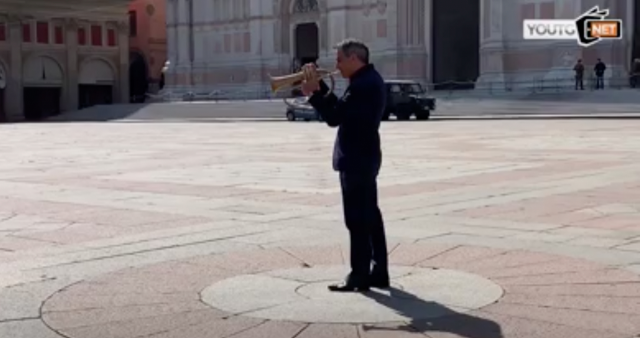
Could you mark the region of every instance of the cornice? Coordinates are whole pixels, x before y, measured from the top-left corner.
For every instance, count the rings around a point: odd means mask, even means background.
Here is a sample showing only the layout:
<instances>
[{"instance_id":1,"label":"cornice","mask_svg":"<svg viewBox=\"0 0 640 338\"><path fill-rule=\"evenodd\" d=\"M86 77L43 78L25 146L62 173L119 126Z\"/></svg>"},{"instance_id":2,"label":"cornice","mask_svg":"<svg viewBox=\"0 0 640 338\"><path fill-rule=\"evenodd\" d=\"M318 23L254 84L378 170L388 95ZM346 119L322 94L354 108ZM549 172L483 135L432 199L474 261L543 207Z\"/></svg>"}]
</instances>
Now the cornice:
<instances>
[{"instance_id":1,"label":"cornice","mask_svg":"<svg viewBox=\"0 0 640 338\"><path fill-rule=\"evenodd\" d=\"M119 20L125 16L130 1L118 0L89 1L83 0L66 1L56 0L25 0L21 1L13 0L2 0L0 3L0 13L9 13L4 15L18 17L22 20L29 19L49 19L53 17L78 18L82 18L90 20L98 20L103 21L108 18Z\"/></svg>"},{"instance_id":2,"label":"cornice","mask_svg":"<svg viewBox=\"0 0 640 338\"><path fill-rule=\"evenodd\" d=\"M55 0L2 0L2 7L8 7L21 8L27 10L34 8L49 9L54 9L58 8L76 10L76 11L80 8L85 8L118 7L119 5L128 6L130 2L129 0Z\"/></svg>"}]
</instances>

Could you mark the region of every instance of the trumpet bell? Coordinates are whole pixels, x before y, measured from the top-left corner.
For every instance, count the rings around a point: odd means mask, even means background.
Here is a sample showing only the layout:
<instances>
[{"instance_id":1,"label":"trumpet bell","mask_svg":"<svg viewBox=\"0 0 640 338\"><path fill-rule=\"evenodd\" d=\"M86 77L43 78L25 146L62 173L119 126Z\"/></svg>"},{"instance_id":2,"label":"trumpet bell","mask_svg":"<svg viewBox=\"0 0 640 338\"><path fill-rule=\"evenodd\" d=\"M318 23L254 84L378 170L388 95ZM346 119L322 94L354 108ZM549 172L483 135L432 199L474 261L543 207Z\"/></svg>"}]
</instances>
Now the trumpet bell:
<instances>
[{"instance_id":1,"label":"trumpet bell","mask_svg":"<svg viewBox=\"0 0 640 338\"><path fill-rule=\"evenodd\" d=\"M274 77L270 77L270 82L272 92L276 92L283 88L296 86L301 84L304 79L304 75L303 72L299 72L293 74L281 76Z\"/></svg>"},{"instance_id":2,"label":"trumpet bell","mask_svg":"<svg viewBox=\"0 0 640 338\"><path fill-rule=\"evenodd\" d=\"M304 73L303 71L295 73L276 77L270 76L270 83L272 92L276 92L283 88L291 87L294 88L300 86L304 80ZM321 69L317 69L318 76L322 78L328 76L332 76L337 72L331 72L327 70ZM333 83L333 77L332 80Z\"/></svg>"},{"instance_id":3,"label":"trumpet bell","mask_svg":"<svg viewBox=\"0 0 640 338\"><path fill-rule=\"evenodd\" d=\"M303 71L292 74L274 77L270 75L270 84L273 94L283 88L289 87L294 88L301 86L305 78ZM330 88L326 95L329 96L333 91L335 87L335 80L333 75L338 73L338 71L331 72L323 69L316 69L317 74L320 78L329 77L330 79ZM297 99L291 100L284 98L283 101L289 107L295 109L307 106L306 102L301 102Z\"/></svg>"}]
</instances>

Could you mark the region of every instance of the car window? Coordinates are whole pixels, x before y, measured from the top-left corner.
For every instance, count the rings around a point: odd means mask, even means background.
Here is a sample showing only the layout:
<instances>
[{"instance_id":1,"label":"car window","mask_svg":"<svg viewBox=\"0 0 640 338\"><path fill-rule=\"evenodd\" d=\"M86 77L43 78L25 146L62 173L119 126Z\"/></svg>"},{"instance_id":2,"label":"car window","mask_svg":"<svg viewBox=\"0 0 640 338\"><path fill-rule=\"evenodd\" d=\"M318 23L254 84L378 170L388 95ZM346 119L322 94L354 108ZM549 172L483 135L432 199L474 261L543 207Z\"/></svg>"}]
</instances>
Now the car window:
<instances>
[{"instance_id":1,"label":"car window","mask_svg":"<svg viewBox=\"0 0 640 338\"><path fill-rule=\"evenodd\" d=\"M401 87L397 84L393 84L389 85L389 91L392 93L400 93L401 91Z\"/></svg>"},{"instance_id":2,"label":"car window","mask_svg":"<svg viewBox=\"0 0 640 338\"><path fill-rule=\"evenodd\" d=\"M423 90L419 83L413 83L411 84L404 84L402 89L406 92L408 93L415 94L423 93Z\"/></svg>"}]
</instances>

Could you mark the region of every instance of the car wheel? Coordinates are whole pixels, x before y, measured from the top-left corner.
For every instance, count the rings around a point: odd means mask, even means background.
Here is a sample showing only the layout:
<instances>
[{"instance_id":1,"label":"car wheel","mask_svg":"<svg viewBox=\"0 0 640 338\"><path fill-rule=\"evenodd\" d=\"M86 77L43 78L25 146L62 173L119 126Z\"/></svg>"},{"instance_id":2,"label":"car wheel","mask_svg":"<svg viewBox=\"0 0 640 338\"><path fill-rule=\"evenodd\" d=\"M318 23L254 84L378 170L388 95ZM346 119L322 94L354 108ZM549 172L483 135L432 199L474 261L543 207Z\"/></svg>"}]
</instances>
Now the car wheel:
<instances>
[{"instance_id":1,"label":"car wheel","mask_svg":"<svg viewBox=\"0 0 640 338\"><path fill-rule=\"evenodd\" d=\"M396 112L396 114L397 120L406 121L406 120L410 120L411 114L410 112L402 111L398 112Z\"/></svg>"},{"instance_id":2,"label":"car wheel","mask_svg":"<svg viewBox=\"0 0 640 338\"><path fill-rule=\"evenodd\" d=\"M427 111L428 112L415 113L417 121L418 120L428 120L430 117L430 112Z\"/></svg>"},{"instance_id":3,"label":"car wheel","mask_svg":"<svg viewBox=\"0 0 640 338\"><path fill-rule=\"evenodd\" d=\"M287 120L290 121L295 121L296 119L294 113L290 111L287 111L286 116Z\"/></svg>"}]
</instances>

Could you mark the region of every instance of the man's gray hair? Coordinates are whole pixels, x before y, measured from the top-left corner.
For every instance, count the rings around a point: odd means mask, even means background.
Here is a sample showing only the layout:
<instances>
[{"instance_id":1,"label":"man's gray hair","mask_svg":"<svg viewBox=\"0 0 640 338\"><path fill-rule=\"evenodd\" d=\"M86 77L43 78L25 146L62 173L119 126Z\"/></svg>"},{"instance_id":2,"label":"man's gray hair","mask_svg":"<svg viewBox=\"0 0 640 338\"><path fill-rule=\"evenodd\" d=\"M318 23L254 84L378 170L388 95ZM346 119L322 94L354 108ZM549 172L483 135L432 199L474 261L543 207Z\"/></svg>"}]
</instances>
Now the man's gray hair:
<instances>
[{"instance_id":1,"label":"man's gray hair","mask_svg":"<svg viewBox=\"0 0 640 338\"><path fill-rule=\"evenodd\" d=\"M335 47L341 51L342 51L345 56L349 57L354 54L359 60L366 64L370 63L369 62L369 49L364 42L352 38L348 38L338 43Z\"/></svg>"}]
</instances>

